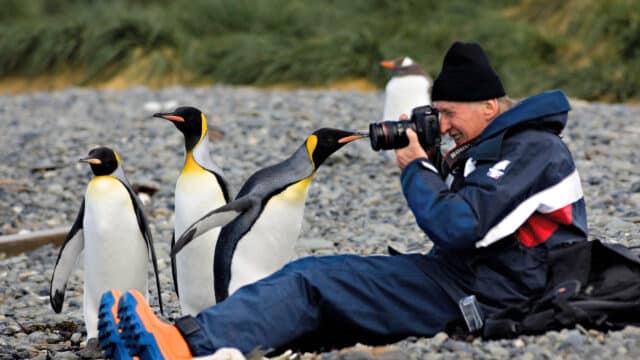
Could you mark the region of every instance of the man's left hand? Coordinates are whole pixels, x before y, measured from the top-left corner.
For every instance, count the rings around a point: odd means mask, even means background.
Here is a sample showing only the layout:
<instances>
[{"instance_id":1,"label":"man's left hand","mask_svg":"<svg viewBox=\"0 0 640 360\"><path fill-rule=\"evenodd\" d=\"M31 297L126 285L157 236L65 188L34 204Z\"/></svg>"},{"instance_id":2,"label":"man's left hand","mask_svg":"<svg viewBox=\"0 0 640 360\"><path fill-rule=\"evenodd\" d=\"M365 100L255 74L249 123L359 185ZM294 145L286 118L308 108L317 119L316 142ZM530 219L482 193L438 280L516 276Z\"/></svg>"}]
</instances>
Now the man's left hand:
<instances>
[{"instance_id":1,"label":"man's left hand","mask_svg":"<svg viewBox=\"0 0 640 360\"><path fill-rule=\"evenodd\" d=\"M395 150L396 157L398 165L401 170L408 164L412 161L419 158L428 158L427 154L420 144L416 133L411 129L407 129L406 133L409 143L406 147Z\"/></svg>"}]
</instances>

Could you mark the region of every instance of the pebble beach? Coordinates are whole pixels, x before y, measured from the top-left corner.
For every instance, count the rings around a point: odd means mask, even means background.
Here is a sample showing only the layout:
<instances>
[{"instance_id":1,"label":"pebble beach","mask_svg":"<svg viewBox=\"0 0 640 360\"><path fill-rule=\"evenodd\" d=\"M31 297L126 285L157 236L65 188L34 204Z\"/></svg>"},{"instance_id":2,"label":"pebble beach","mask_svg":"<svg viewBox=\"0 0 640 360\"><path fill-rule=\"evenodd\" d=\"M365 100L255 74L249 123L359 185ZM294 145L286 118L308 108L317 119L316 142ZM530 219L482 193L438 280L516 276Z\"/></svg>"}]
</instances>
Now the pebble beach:
<instances>
[{"instance_id":1,"label":"pebble beach","mask_svg":"<svg viewBox=\"0 0 640 360\"><path fill-rule=\"evenodd\" d=\"M155 190L145 201L145 209L155 243L166 315L169 320L180 316L178 300L172 286L169 246L173 229L173 190L183 162L184 148L183 136L170 122L151 117L153 113L173 110L179 106L195 106L205 112L211 129L212 157L225 174L234 196L248 177L258 169L280 162L294 152L313 131L322 127L368 130L368 123L381 120L384 93L328 90L266 90L244 87L215 86L195 88L174 87L154 90L138 86L125 90L102 90L75 88L53 92L39 92L0 96L0 236L72 226L91 175L88 165L77 162L96 146L110 146L119 153L129 183ZM298 256L339 254L386 254L389 246L404 252L427 252L432 244L416 224L402 196L394 154L373 152L366 138L343 147L322 165L309 188L302 231L296 247ZM640 247L640 151L640 106L594 103L574 100L563 138L574 155L583 186L591 238ZM56 315L49 303L49 283L59 248L51 244L14 256L0 253L0 359L67 359L102 358L88 350L82 314L83 264L79 263L68 284L63 311ZM363 348L312 354L293 354L302 359L640 359L640 328L628 327L622 330L606 333L579 328L510 340L452 339L442 332L431 338L409 338L378 351ZM157 304L155 286L151 286L151 304Z\"/></svg>"}]
</instances>

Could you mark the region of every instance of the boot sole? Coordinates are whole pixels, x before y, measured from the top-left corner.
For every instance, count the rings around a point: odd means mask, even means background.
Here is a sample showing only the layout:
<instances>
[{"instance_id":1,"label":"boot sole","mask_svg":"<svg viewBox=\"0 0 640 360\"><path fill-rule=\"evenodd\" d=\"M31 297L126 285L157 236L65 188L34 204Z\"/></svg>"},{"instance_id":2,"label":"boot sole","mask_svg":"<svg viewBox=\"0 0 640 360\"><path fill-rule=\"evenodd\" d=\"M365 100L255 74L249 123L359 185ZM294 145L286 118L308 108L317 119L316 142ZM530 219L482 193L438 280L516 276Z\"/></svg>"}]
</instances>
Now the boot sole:
<instances>
[{"instance_id":1,"label":"boot sole","mask_svg":"<svg viewBox=\"0 0 640 360\"><path fill-rule=\"evenodd\" d=\"M116 319L114 314L113 309L117 301L116 297L111 290L102 295L99 310L98 332L99 330L98 340L101 348L104 352L107 358L118 360L131 360L132 358L129 354L128 350L120 336Z\"/></svg>"},{"instance_id":2,"label":"boot sole","mask_svg":"<svg viewBox=\"0 0 640 360\"><path fill-rule=\"evenodd\" d=\"M125 346L129 349L129 355L137 355L142 360L154 360L165 359L153 334L147 330L140 316L136 311L136 307L138 303L137 299L127 291L121 298L118 304L119 329L121 330L120 337L124 342Z\"/></svg>"}]
</instances>

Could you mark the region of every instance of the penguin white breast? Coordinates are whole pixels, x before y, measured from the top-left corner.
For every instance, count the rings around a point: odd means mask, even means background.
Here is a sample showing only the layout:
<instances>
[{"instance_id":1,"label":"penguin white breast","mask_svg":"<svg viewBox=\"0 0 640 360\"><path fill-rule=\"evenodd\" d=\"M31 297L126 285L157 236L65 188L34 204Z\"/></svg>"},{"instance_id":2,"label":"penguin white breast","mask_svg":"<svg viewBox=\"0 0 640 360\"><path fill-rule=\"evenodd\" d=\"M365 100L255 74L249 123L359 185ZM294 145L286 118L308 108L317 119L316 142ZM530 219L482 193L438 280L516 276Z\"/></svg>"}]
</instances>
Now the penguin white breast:
<instances>
[{"instance_id":1,"label":"penguin white breast","mask_svg":"<svg viewBox=\"0 0 640 360\"><path fill-rule=\"evenodd\" d=\"M93 178L88 187L85 197L85 213L83 221L85 248L85 272L90 280L104 281L106 286L115 286L119 284L140 285L147 280L147 247L141 232L129 193L121 182L114 177L106 176Z\"/></svg>"},{"instance_id":2,"label":"penguin white breast","mask_svg":"<svg viewBox=\"0 0 640 360\"><path fill-rule=\"evenodd\" d=\"M200 168L182 172L177 181L175 191L175 220L174 227L177 238L192 224L207 213L226 203L223 193L215 176L204 169Z\"/></svg>"},{"instance_id":3,"label":"penguin white breast","mask_svg":"<svg viewBox=\"0 0 640 360\"><path fill-rule=\"evenodd\" d=\"M84 306L85 318L89 337L93 336L97 328L97 312L102 293L113 288L123 290L134 288L140 291L144 294L148 294L147 279L147 266L148 259L146 243L141 233L129 193L119 180L110 176L99 176L93 178L89 184L85 196L85 210L83 222L84 240L85 245L84 250Z\"/></svg>"},{"instance_id":4,"label":"penguin white breast","mask_svg":"<svg viewBox=\"0 0 640 360\"><path fill-rule=\"evenodd\" d=\"M194 315L201 310L215 303L213 276L213 265L215 246L220 228L215 228L196 238L176 256L177 278L180 304L183 313ZM192 224L210 211L226 203L221 189L215 176L196 164L191 164L185 166L176 184L175 195L175 218L174 228L176 239Z\"/></svg>"},{"instance_id":5,"label":"penguin white breast","mask_svg":"<svg viewBox=\"0 0 640 360\"><path fill-rule=\"evenodd\" d=\"M424 105L430 104L429 88L430 83L426 77L419 75L408 75L404 76L393 77L387 84L385 90L385 102L383 116L383 120L397 120L401 114L405 114L410 115L413 108Z\"/></svg>"},{"instance_id":6,"label":"penguin white breast","mask_svg":"<svg viewBox=\"0 0 640 360\"><path fill-rule=\"evenodd\" d=\"M290 186L280 193L268 200L262 212L248 233L244 235L238 243L231 264L231 275L229 287L230 294L240 287L265 277L278 270L295 257L295 246L302 225L306 196L311 177Z\"/></svg>"}]
</instances>

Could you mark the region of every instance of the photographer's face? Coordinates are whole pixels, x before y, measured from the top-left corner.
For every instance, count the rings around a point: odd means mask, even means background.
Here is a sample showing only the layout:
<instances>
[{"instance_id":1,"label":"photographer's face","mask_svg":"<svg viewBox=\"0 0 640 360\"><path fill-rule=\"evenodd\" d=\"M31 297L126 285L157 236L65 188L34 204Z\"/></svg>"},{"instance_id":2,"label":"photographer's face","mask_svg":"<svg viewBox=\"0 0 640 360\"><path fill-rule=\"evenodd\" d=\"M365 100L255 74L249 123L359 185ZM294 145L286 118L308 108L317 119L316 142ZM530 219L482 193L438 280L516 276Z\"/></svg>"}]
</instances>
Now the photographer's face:
<instances>
[{"instance_id":1,"label":"photographer's face","mask_svg":"<svg viewBox=\"0 0 640 360\"><path fill-rule=\"evenodd\" d=\"M439 114L440 130L442 134L448 134L455 142L458 145L468 142L479 136L489 123L497 114L498 107L496 99L477 102L467 102L435 101L432 105L438 109Z\"/></svg>"}]
</instances>

